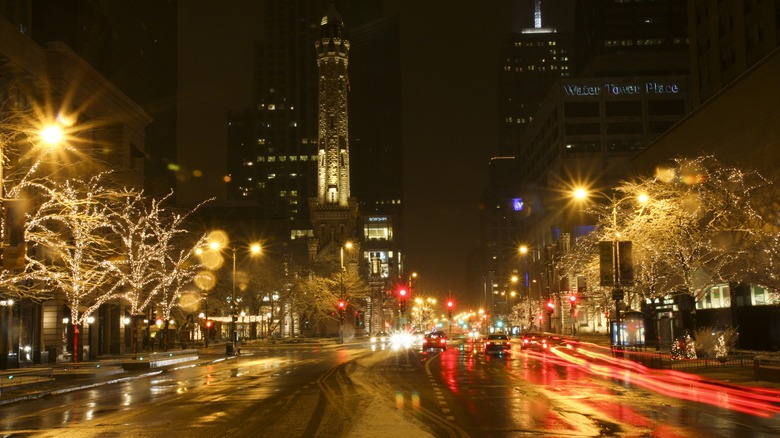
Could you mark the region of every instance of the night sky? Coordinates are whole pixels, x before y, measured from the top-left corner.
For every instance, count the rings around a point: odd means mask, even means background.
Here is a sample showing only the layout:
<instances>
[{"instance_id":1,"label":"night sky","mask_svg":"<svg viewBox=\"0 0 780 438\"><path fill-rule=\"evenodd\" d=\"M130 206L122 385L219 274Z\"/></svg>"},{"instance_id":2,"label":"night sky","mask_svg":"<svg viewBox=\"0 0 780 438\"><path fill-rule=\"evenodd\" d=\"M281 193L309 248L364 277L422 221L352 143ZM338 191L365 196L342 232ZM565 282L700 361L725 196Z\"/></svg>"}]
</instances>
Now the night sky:
<instances>
[{"instance_id":1,"label":"night sky","mask_svg":"<svg viewBox=\"0 0 780 438\"><path fill-rule=\"evenodd\" d=\"M455 298L476 304L479 296L467 290L466 261L469 252L476 249L479 241L479 197L486 186L488 159L496 154L498 139L496 85L501 37L510 30L533 25L529 6L520 14L517 5L531 2L494 1L488 9L483 1L426 1L387 1L388 11L399 11L401 27L405 226L408 270L419 273L415 288L444 296L451 292ZM208 196L224 197L224 185L219 184L225 168L226 112L252 106L252 45L262 37L262 8L250 0L219 2L195 1L180 2L179 41L179 162L190 172L195 169L203 171L203 176L179 184L179 202L195 203ZM208 148L187 148L188 144L210 144Z\"/></svg>"}]
</instances>

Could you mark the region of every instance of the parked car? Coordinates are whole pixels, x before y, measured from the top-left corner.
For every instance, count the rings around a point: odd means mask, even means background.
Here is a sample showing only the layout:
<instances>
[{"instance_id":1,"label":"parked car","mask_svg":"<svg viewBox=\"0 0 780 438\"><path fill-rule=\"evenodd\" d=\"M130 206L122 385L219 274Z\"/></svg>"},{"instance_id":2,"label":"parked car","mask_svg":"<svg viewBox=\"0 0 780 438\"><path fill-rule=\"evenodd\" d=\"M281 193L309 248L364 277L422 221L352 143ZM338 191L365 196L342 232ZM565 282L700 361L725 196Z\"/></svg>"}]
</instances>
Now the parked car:
<instances>
[{"instance_id":1,"label":"parked car","mask_svg":"<svg viewBox=\"0 0 780 438\"><path fill-rule=\"evenodd\" d=\"M511 351L511 342L509 338L506 334L502 334L494 333L495 334L490 334L483 340L484 351L487 355L491 352L496 352L502 353Z\"/></svg>"},{"instance_id":2,"label":"parked car","mask_svg":"<svg viewBox=\"0 0 780 438\"><path fill-rule=\"evenodd\" d=\"M447 335L443 332L432 332L425 335L423 339L422 346L422 351L433 349L439 349L443 351L446 350L447 342Z\"/></svg>"}]
</instances>

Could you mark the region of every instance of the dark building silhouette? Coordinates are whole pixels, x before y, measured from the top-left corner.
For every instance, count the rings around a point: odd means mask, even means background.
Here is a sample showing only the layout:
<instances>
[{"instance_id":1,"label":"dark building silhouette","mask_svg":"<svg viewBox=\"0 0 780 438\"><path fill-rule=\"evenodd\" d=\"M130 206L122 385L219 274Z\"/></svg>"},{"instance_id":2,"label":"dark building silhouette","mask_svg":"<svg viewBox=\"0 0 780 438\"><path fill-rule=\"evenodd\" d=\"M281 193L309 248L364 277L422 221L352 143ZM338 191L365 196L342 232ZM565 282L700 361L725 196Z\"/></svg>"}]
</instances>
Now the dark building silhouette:
<instances>
[{"instance_id":1,"label":"dark building silhouette","mask_svg":"<svg viewBox=\"0 0 780 438\"><path fill-rule=\"evenodd\" d=\"M29 17L26 33L41 46L53 41L64 43L139 105L153 120L146 128L145 151L134 150L135 157L144 160L145 188L155 194L166 193L175 186L174 173L169 166L175 165L176 143L177 4L172 0L111 1L107 2L95 0L39 0L28 2L3 0L4 10L20 17Z\"/></svg>"}]
</instances>

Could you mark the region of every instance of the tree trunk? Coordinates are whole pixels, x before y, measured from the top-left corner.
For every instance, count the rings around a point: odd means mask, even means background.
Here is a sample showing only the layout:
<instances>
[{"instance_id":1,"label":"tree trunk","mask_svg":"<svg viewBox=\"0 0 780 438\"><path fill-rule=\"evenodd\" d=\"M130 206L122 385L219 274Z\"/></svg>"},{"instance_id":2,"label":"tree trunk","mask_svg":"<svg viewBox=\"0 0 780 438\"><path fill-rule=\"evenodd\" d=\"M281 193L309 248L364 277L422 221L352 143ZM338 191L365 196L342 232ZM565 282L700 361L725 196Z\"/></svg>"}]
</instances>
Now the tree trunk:
<instances>
[{"instance_id":1,"label":"tree trunk","mask_svg":"<svg viewBox=\"0 0 780 438\"><path fill-rule=\"evenodd\" d=\"M163 338L163 351L168 351L169 331L168 333L169 325L169 319L166 318L164 325Z\"/></svg>"},{"instance_id":2,"label":"tree trunk","mask_svg":"<svg viewBox=\"0 0 780 438\"><path fill-rule=\"evenodd\" d=\"M73 345L72 358L72 362L75 363L79 362L81 354L80 353L79 336L80 332L78 324L73 324Z\"/></svg>"},{"instance_id":3,"label":"tree trunk","mask_svg":"<svg viewBox=\"0 0 780 438\"><path fill-rule=\"evenodd\" d=\"M131 318L131 350L134 356L138 353L137 330L137 325L138 315L134 314Z\"/></svg>"}]
</instances>

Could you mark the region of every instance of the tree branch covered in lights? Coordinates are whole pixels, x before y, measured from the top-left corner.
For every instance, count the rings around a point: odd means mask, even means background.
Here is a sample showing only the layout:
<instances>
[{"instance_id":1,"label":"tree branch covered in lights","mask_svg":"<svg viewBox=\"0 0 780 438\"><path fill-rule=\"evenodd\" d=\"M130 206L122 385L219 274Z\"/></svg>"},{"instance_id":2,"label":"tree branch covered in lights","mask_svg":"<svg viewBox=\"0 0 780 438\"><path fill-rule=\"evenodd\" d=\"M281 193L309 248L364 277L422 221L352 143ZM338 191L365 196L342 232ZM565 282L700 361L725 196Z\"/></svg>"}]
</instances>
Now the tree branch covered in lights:
<instances>
[{"instance_id":1,"label":"tree branch covered in lights","mask_svg":"<svg viewBox=\"0 0 780 438\"><path fill-rule=\"evenodd\" d=\"M744 281L752 269L748 262L756 245L765 239L764 222L754 207L754 193L769 183L758 173L725 166L709 155L689 160L677 159L676 172L621 186L618 190L632 194L645 193L650 198L645 214L629 217L628 238L635 242L635 256L639 260L640 278L646 278L646 292L654 293L652 285L660 286L661 291L677 290L695 293L715 283Z\"/></svg>"},{"instance_id":2,"label":"tree branch covered in lights","mask_svg":"<svg viewBox=\"0 0 780 438\"><path fill-rule=\"evenodd\" d=\"M119 240L119 259L115 265L116 269L115 274L126 288L123 297L130 303L130 314L135 315L143 313L150 305L159 293L184 277L189 281L194 275L189 268L184 270L183 266L193 255L194 247L202 245L205 240L205 235L177 255L172 255L177 249L176 242L189 232L183 228L183 223L192 211L186 214L179 214L167 211L163 205L171 194L158 199L147 199L142 193L128 194L110 226Z\"/></svg>"},{"instance_id":3,"label":"tree branch covered in lights","mask_svg":"<svg viewBox=\"0 0 780 438\"><path fill-rule=\"evenodd\" d=\"M71 312L70 319L72 325L81 324L103 304L120 296L118 289L120 285L112 274L115 269L116 252L115 247L109 238L111 221L116 216L113 208L125 194L102 186L106 174L99 174L86 181L74 179L61 182L46 180L26 183L25 188L38 193L42 201L39 208L29 213L26 230L27 242L36 253L35 257L27 257L27 273L30 277L45 283L54 290L63 294Z\"/></svg>"},{"instance_id":4,"label":"tree branch covered in lights","mask_svg":"<svg viewBox=\"0 0 780 438\"><path fill-rule=\"evenodd\" d=\"M586 239L574 248L574 252L586 254L569 254L563 257L565 272L587 274L589 290L599 290L598 279L592 276L598 266L598 254L593 241L616 239L633 242L634 303L645 297L678 292L696 295L711 285L727 282L752 282L763 285L777 286L777 269L771 263L778 260L777 244L780 240L776 225L772 225L758 207L761 194L768 190L774 193L774 186L758 173L725 166L709 155L692 159L678 159L673 167L652 177L624 183L615 188L616 195L611 204L594 205L591 209L598 217L594 240ZM642 205L630 202L615 203L615 199L629 200L642 194L649 200Z\"/></svg>"}]
</instances>

